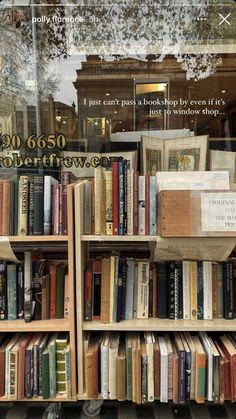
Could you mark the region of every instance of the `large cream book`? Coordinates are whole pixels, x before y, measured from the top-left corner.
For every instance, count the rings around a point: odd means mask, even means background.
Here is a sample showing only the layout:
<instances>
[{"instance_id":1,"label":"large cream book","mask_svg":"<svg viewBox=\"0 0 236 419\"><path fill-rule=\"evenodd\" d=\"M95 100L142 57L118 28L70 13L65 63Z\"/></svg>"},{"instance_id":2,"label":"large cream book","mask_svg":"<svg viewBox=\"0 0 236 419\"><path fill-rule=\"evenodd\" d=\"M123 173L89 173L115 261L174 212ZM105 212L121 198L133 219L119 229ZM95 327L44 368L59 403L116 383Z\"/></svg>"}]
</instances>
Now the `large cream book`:
<instances>
[{"instance_id":1,"label":"large cream book","mask_svg":"<svg viewBox=\"0 0 236 419\"><path fill-rule=\"evenodd\" d=\"M235 182L235 172L236 156L236 152L217 150L211 150L209 151L210 159L210 170L213 171L228 171L229 173L230 182L233 183Z\"/></svg>"},{"instance_id":2,"label":"large cream book","mask_svg":"<svg viewBox=\"0 0 236 419\"><path fill-rule=\"evenodd\" d=\"M111 137L111 141L114 142L140 142L141 140L141 136L153 137L156 138L156 137L163 140L164 139L169 139L176 138L189 137L194 135L194 132L189 129L173 129L169 130L151 130L133 131L117 132L112 134Z\"/></svg>"}]
</instances>

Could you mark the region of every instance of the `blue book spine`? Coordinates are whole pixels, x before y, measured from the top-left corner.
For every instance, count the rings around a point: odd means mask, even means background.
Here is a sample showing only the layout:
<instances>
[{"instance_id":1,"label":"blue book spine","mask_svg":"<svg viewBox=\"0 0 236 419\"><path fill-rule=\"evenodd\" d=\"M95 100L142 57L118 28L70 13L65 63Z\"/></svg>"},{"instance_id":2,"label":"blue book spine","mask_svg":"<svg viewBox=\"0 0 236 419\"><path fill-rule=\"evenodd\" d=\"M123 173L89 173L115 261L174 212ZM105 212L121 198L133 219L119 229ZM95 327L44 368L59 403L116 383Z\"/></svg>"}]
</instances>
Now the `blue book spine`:
<instances>
[{"instance_id":1,"label":"blue book spine","mask_svg":"<svg viewBox=\"0 0 236 419\"><path fill-rule=\"evenodd\" d=\"M117 322L117 312L118 294L118 284L119 266L119 256L115 256L115 267L114 284L114 302L113 317L113 321L116 322Z\"/></svg>"},{"instance_id":2,"label":"blue book spine","mask_svg":"<svg viewBox=\"0 0 236 419\"><path fill-rule=\"evenodd\" d=\"M181 350L180 352L179 350L179 403L185 403L185 351Z\"/></svg>"},{"instance_id":3,"label":"blue book spine","mask_svg":"<svg viewBox=\"0 0 236 419\"><path fill-rule=\"evenodd\" d=\"M8 320L16 320L17 318L17 274L16 265L12 264L8 264L7 267L7 292L8 312Z\"/></svg>"},{"instance_id":4,"label":"blue book spine","mask_svg":"<svg viewBox=\"0 0 236 419\"><path fill-rule=\"evenodd\" d=\"M125 202L124 197L125 199L124 182L124 175L125 163L124 161L120 161L119 164L119 235L124 235L124 206Z\"/></svg>"},{"instance_id":5,"label":"blue book spine","mask_svg":"<svg viewBox=\"0 0 236 419\"><path fill-rule=\"evenodd\" d=\"M130 321L133 317L133 304L134 286L135 268L135 264L134 260L128 260L127 263L127 274L126 289L126 293L125 312L125 319Z\"/></svg>"},{"instance_id":6,"label":"blue book spine","mask_svg":"<svg viewBox=\"0 0 236 419\"><path fill-rule=\"evenodd\" d=\"M191 351L187 352L185 352L186 371L186 401L190 400L190 395L191 377Z\"/></svg>"},{"instance_id":7,"label":"blue book spine","mask_svg":"<svg viewBox=\"0 0 236 419\"><path fill-rule=\"evenodd\" d=\"M198 298L197 296L198 302L198 320L203 320L204 316L203 309L203 287L203 266L202 261L198 261L197 264L197 280Z\"/></svg>"},{"instance_id":8,"label":"blue book spine","mask_svg":"<svg viewBox=\"0 0 236 419\"><path fill-rule=\"evenodd\" d=\"M156 235L157 233L157 185L156 176L150 176L150 235Z\"/></svg>"}]
</instances>

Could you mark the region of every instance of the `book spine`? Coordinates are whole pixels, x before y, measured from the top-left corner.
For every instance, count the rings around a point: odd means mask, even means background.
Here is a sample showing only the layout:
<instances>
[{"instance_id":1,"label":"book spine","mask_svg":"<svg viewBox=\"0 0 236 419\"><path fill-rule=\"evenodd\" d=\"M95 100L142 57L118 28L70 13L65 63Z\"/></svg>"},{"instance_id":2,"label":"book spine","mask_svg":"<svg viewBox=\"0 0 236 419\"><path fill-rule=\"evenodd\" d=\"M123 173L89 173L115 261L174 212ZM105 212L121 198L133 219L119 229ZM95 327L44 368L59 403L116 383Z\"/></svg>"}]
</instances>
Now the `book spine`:
<instances>
[{"instance_id":1,"label":"book spine","mask_svg":"<svg viewBox=\"0 0 236 419\"><path fill-rule=\"evenodd\" d=\"M191 352L189 351L190 352L186 352L185 357L186 366L185 371L185 377L186 395L186 401L188 401L190 400L191 382Z\"/></svg>"},{"instance_id":2,"label":"book spine","mask_svg":"<svg viewBox=\"0 0 236 419\"><path fill-rule=\"evenodd\" d=\"M175 319L175 297L176 299L175 290L175 269L175 265L174 263L170 263L169 268L169 309L169 319Z\"/></svg>"},{"instance_id":3,"label":"book spine","mask_svg":"<svg viewBox=\"0 0 236 419\"><path fill-rule=\"evenodd\" d=\"M198 277L197 277L198 295L198 311L197 316L198 320L203 320L203 288L204 290L203 283L203 266L202 261L198 261L197 264L197 273Z\"/></svg>"},{"instance_id":4,"label":"book spine","mask_svg":"<svg viewBox=\"0 0 236 419\"><path fill-rule=\"evenodd\" d=\"M112 197L112 170L106 170L105 174L106 188L106 195L105 193L106 199L106 234L108 235L112 235L113 233L113 216Z\"/></svg>"},{"instance_id":5,"label":"book spine","mask_svg":"<svg viewBox=\"0 0 236 419\"><path fill-rule=\"evenodd\" d=\"M96 320L100 320L101 316L101 261L94 261L93 264L93 319Z\"/></svg>"},{"instance_id":6,"label":"book spine","mask_svg":"<svg viewBox=\"0 0 236 419\"><path fill-rule=\"evenodd\" d=\"M59 319L63 318L64 316L64 297L65 277L65 270L64 266L59 266L57 267L56 276L56 318Z\"/></svg>"},{"instance_id":7,"label":"book spine","mask_svg":"<svg viewBox=\"0 0 236 419\"><path fill-rule=\"evenodd\" d=\"M16 265L12 264L8 264L7 267L7 298L8 308L7 306L8 312L8 320L16 320L17 318L17 280Z\"/></svg>"},{"instance_id":8,"label":"book spine","mask_svg":"<svg viewBox=\"0 0 236 419\"><path fill-rule=\"evenodd\" d=\"M50 265L49 269L50 275L50 319L55 319L56 317L56 265Z\"/></svg>"},{"instance_id":9,"label":"book spine","mask_svg":"<svg viewBox=\"0 0 236 419\"><path fill-rule=\"evenodd\" d=\"M130 166L130 162L126 160L124 160L124 176L123 180L124 190L124 235L127 235L127 228L128 228L127 224L128 206L128 194L127 177L127 173L128 169Z\"/></svg>"},{"instance_id":10,"label":"book spine","mask_svg":"<svg viewBox=\"0 0 236 419\"><path fill-rule=\"evenodd\" d=\"M119 271L118 280L118 289L117 300L116 321L119 322L121 321L121 315L122 293L122 276Z\"/></svg>"},{"instance_id":11,"label":"book spine","mask_svg":"<svg viewBox=\"0 0 236 419\"><path fill-rule=\"evenodd\" d=\"M183 261L183 318L186 320L190 320L190 262L188 261Z\"/></svg>"},{"instance_id":12,"label":"book spine","mask_svg":"<svg viewBox=\"0 0 236 419\"><path fill-rule=\"evenodd\" d=\"M50 397L50 391L49 372L49 354L47 353L43 353L42 358L42 393L43 399L46 399Z\"/></svg>"},{"instance_id":13,"label":"book spine","mask_svg":"<svg viewBox=\"0 0 236 419\"><path fill-rule=\"evenodd\" d=\"M156 176L150 176L150 192L149 196L150 206L150 234L151 236L155 236L157 233L157 187Z\"/></svg>"},{"instance_id":14,"label":"book spine","mask_svg":"<svg viewBox=\"0 0 236 419\"><path fill-rule=\"evenodd\" d=\"M150 233L150 177L149 175L145 175L145 235L149 235Z\"/></svg>"},{"instance_id":15,"label":"book spine","mask_svg":"<svg viewBox=\"0 0 236 419\"><path fill-rule=\"evenodd\" d=\"M110 299L109 316L109 321L110 323L113 322L114 303L114 290L115 272L115 256L112 255L110 258Z\"/></svg>"},{"instance_id":16,"label":"book spine","mask_svg":"<svg viewBox=\"0 0 236 419\"><path fill-rule=\"evenodd\" d=\"M8 315L7 310L7 267L6 262L0 262L0 320L6 320Z\"/></svg>"},{"instance_id":17,"label":"book spine","mask_svg":"<svg viewBox=\"0 0 236 419\"><path fill-rule=\"evenodd\" d=\"M20 176L19 183L19 200L18 225L18 235L27 235L28 231L27 232L28 220L28 177L26 176Z\"/></svg>"},{"instance_id":18,"label":"book spine","mask_svg":"<svg viewBox=\"0 0 236 419\"><path fill-rule=\"evenodd\" d=\"M55 343L51 344L49 344L49 378L50 386L49 384L50 392L50 397L56 397L56 352Z\"/></svg>"},{"instance_id":19,"label":"book spine","mask_svg":"<svg viewBox=\"0 0 236 419\"><path fill-rule=\"evenodd\" d=\"M145 208L146 204L145 199L145 176L139 176L139 180L138 199L138 234L141 235L145 235Z\"/></svg>"},{"instance_id":20,"label":"book spine","mask_svg":"<svg viewBox=\"0 0 236 419\"><path fill-rule=\"evenodd\" d=\"M126 301L126 292L127 274L127 263L125 259L121 261L121 272L122 280L121 297L121 320L124 320L125 318L125 313L126 305L125 307Z\"/></svg>"},{"instance_id":21,"label":"book spine","mask_svg":"<svg viewBox=\"0 0 236 419\"><path fill-rule=\"evenodd\" d=\"M3 183L3 198L1 202L2 208L2 235L5 236L9 236L10 234L10 214L12 210L11 205L11 181L9 180L4 180Z\"/></svg>"},{"instance_id":22,"label":"book spine","mask_svg":"<svg viewBox=\"0 0 236 419\"><path fill-rule=\"evenodd\" d=\"M45 176L44 179L44 215L43 230L43 234L45 235L49 235L51 234L52 220L52 202L51 198L52 192L52 180L51 176Z\"/></svg>"},{"instance_id":23,"label":"book spine","mask_svg":"<svg viewBox=\"0 0 236 419\"><path fill-rule=\"evenodd\" d=\"M179 383L178 388L179 386L179 403L185 403L185 352L181 350L180 352L179 350Z\"/></svg>"},{"instance_id":24,"label":"book spine","mask_svg":"<svg viewBox=\"0 0 236 419\"><path fill-rule=\"evenodd\" d=\"M16 181L14 183L14 194L13 199L14 207L13 211L14 215L14 222L13 235L17 235L18 233L18 211L19 193L19 183L20 182ZM1 184L0 182L0 186L1 188ZM0 192L0 196L1 198L1 194ZM1 225L0 223L0 227L1 229Z\"/></svg>"},{"instance_id":25,"label":"book spine","mask_svg":"<svg viewBox=\"0 0 236 419\"><path fill-rule=\"evenodd\" d=\"M52 234L54 235L58 235L59 233L59 190L58 181L54 179L52 179L52 198L51 196L52 202Z\"/></svg>"},{"instance_id":26,"label":"book spine","mask_svg":"<svg viewBox=\"0 0 236 419\"><path fill-rule=\"evenodd\" d=\"M84 234L92 234L92 199L91 186L91 182L89 182L84 184Z\"/></svg>"},{"instance_id":27,"label":"book spine","mask_svg":"<svg viewBox=\"0 0 236 419\"><path fill-rule=\"evenodd\" d=\"M32 398L32 393L31 380L32 362L32 355L31 353L32 351L28 349L26 349L25 354L25 394L26 398Z\"/></svg>"},{"instance_id":28,"label":"book spine","mask_svg":"<svg viewBox=\"0 0 236 419\"><path fill-rule=\"evenodd\" d=\"M9 356L9 391L8 398L11 399L16 400L17 398L17 369L18 363L17 361L18 353L14 351L10 351Z\"/></svg>"},{"instance_id":29,"label":"book spine","mask_svg":"<svg viewBox=\"0 0 236 419\"><path fill-rule=\"evenodd\" d=\"M112 166L112 198L113 218L113 235L118 235L119 233L119 162L114 162Z\"/></svg>"},{"instance_id":30,"label":"book spine","mask_svg":"<svg viewBox=\"0 0 236 419\"><path fill-rule=\"evenodd\" d=\"M134 233L134 218L133 214L134 210L134 174L133 170L128 169L127 174L127 234L129 235L133 235Z\"/></svg>"},{"instance_id":31,"label":"book spine","mask_svg":"<svg viewBox=\"0 0 236 419\"><path fill-rule=\"evenodd\" d=\"M178 279L178 319L183 319L183 284L182 267L182 263L177 263L176 267Z\"/></svg>"},{"instance_id":32,"label":"book spine","mask_svg":"<svg viewBox=\"0 0 236 419\"><path fill-rule=\"evenodd\" d=\"M216 286L217 300L217 318L223 318L224 313L223 306L223 267L222 263L217 263L217 279L216 277L217 282ZM236 295L235 297L235 302L236 300Z\"/></svg>"},{"instance_id":33,"label":"book spine","mask_svg":"<svg viewBox=\"0 0 236 419\"><path fill-rule=\"evenodd\" d=\"M109 363L109 352L108 345L104 346L102 344L101 349L101 395L103 399L108 399L109 387L109 371L108 367Z\"/></svg>"},{"instance_id":34,"label":"book spine","mask_svg":"<svg viewBox=\"0 0 236 419\"><path fill-rule=\"evenodd\" d=\"M139 216L139 176L138 172L134 172L134 180L133 202L133 233L134 235L138 235L139 233L139 220L138 222Z\"/></svg>"},{"instance_id":35,"label":"book spine","mask_svg":"<svg viewBox=\"0 0 236 419\"><path fill-rule=\"evenodd\" d=\"M233 286L232 267L232 263L230 262L224 262L223 265L223 281L224 301L224 318L227 319L232 319L233 317Z\"/></svg>"},{"instance_id":36,"label":"book spine","mask_svg":"<svg viewBox=\"0 0 236 419\"><path fill-rule=\"evenodd\" d=\"M65 275L65 280L64 297L64 318L68 318L70 313L70 286L69 279L68 275ZM92 290L92 285L91 288Z\"/></svg>"},{"instance_id":37,"label":"book spine","mask_svg":"<svg viewBox=\"0 0 236 419\"><path fill-rule=\"evenodd\" d=\"M33 396L37 397L39 394L39 349L38 345L34 345L33 348Z\"/></svg>"},{"instance_id":38,"label":"book spine","mask_svg":"<svg viewBox=\"0 0 236 419\"><path fill-rule=\"evenodd\" d=\"M3 234L3 221L2 223L3 215L3 207L1 204L0 209L0 236L4 235ZM3 180L0 180L0 199L2 203L3 201ZM16 214L18 214L18 210L17 209ZM18 195L17 197L17 203L18 201Z\"/></svg>"},{"instance_id":39,"label":"book spine","mask_svg":"<svg viewBox=\"0 0 236 419\"><path fill-rule=\"evenodd\" d=\"M18 265L17 272L17 310L18 314L17 315L18 319L24 319L24 269L23 265Z\"/></svg>"},{"instance_id":40,"label":"book spine","mask_svg":"<svg viewBox=\"0 0 236 419\"><path fill-rule=\"evenodd\" d=\"M124 211L125 199L124 182L125 161L120 161L119 164L119 235L124 235Z\"/></svg>"},{"instance_id":41,"label":"book spine","mask_svg":"<svg viewBox=\"0 0 236 419\"><path fill-rule=\"evenodd\" d=\"M191 261L190 264L190 283L191 295L190 301L191 312L190 316L191 320L197 320L197 307L198 303L197 298L197 262L193 261Z\"/></svg>"},{"instance_id":42,"label":"book spine","mask_svg":"<svg viewBox=\"0 0 236 419\"><path fill-rule=\"evenodd\" d=\"M153 317L153 270L150 266L149 273L149 293L148 312L148 316L149 318Z\"/></svg>"},{"instance_id":43,"label":"book spine","mask_svg":"<svg viewBox=\"0 0 236 419\"><path fill-rule=\"evenodd\" d=\"M217 266L214 262L212 265L212 315L213 319L216 319L217 317L217 297L216 292L217 274Z\"/></svg>"},{"instance_id":44,"label":"book spine","mask_svg":"<svg viewBox=\"0 0 236 419\"><path fill-rule=\"evenodd\" d=\"M212 269L212 262L204 261L203 262L203 272L204 290L203 307L204 315L204 319L207 320L212 320Z\"/></svg>"},{"instance_id":45,"label":"book spine","mask_svg":"<svg viewBox=\"0 0 236 419\"><path fill-rule=\"evenodd\" d=\"M28 225L28 229L29 235L33 235L34 231L34 179L32 176L29 180L29 210Z\"/></svg>"},{"instance_id":46,"label":"book spine","mask_svg":"<svg viewBox=\"0 0 236 419\"><path fill-rule=\"evenodd\" d=\"M127 275L126 292L125 311L125 319L130 321L133 317L133 313L134 289L134 282L135 268L135 264L134 260L128 260L127 263Z\"/></svg>"},{"instance_id":47,"label":"book spine","mask_svg":"<svg viewBox=\"0 0 236 419\"><path fill-rule=\"evenodd\" d=\"M167 271L167 267L165 263L160 263L158 264L157 275L158 280L157 283L157 317L162 318L167 318L168 316L168 284Z\"/></svg>"},{"instance_id":48,"label":"book spine","mask_svg":"<svg viewBox=\"0 0 236 419\"><path fill-rule=\"evenodd\" d=\"M66 387L66 395L67 399L70 399L71 397L71 353L70 348L66 351L65 358L65 369Z\"/></svg>"},{"instance_id":49,"label":"book spine","mask_svg":"<svg viewBox=\"0 0 236 419\"><path fill-rule=\"evenodd\" d=\"M24 316L25 322L30 322L32 317L32 263L31 252L25 252L24 257Z\"/></svg>"},{"instance_id":50,"label":"book spine","mask_svg":"<svg viewBox=\"0 0 236 419\"><path fill-rule=\"evenodd\" d=\"M39 346L38 351L38 395L41 396L43 395L42 382L42 361L43 351L45 347L46 346L42 347Z\"/></svg>"},{"instance_id":51,"label":"book spine","mask_svg":"<svg viewBox=\"0 0 236 419\"><path fill-rule=\"evenodd\" d=\"M71 173L69 172L62 172L62 183L61 181L62 187L62 233L63 235L67 235L68 233L67 221L68 217L67 202L67 188L68 186L71 182Z\"/></svg>"},{"instance_id":52,"label":"book spine","mask_svg":"<svg viewBox=\"0 0 236 419\"><path fill-rule=\"evenodd\" d=\"M42 283L43 269L44 261L35 261L33 264L33 268L32 289L32 297L34 306L34 310L33 315L34 320L41 320L42 318Z\"/></svg>"},{"instance_id":53,"label":"book spine","mask_svg":"<svg viewBox=\"0 0 236 419\"><path fill-rule=\"evenodd\" d=\"M43 215L42 204L44 201L44 180L43 176L34 176L34 200L33 198L34 204L34 217L33 234L36 235L42 235L43 233Z\"/></svg>"},{"instance_id":54,"label":"book spine","mask_svg":"<svg viewBox=\"0 0 236 419\"><path fill-rule=\"evenodd\" d=\"M114 297L113 302L114 300L113 315L113 321L116 322L117 320L117 315L118 297L118 289L119 271L119 256L115 256L114 279Z\"/></svg>"},{"instance_id":55,"label":"book spine","mask_svg":"<svg viewBox=\"0 0 236 419\"><path fill-rule=\"evenodd\" d=\"M141 368L141 389L142 399L142 403L147 403L148 399L148 360L147 355L142 355L141 358L142 365Z\"/></svg>"},{"instance_id":56,"label":"book spine","mask_svg":"<svg viewBox=\"0 0 236 419\"><path fill-rule=\"evenodd\" d=\"M149 262L144 262L140 261L142 262L138 262L138 280L137 301L137 318L140 319L144 318L148 318L148 314L149 292Z\"/></svg>"}]
</instances>

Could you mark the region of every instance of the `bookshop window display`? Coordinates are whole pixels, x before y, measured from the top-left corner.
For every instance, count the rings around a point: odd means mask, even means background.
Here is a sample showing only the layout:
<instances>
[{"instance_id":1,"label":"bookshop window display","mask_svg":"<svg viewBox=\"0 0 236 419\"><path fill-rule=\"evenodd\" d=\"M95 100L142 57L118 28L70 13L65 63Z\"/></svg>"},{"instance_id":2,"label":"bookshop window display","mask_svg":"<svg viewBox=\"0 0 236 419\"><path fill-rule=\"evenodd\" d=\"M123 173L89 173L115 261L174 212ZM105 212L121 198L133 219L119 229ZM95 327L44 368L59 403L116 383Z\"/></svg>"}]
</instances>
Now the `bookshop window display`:
<instances>
[{"instance_id":1,"label":"bookshop window display","mask_svg":"<svg viewBox=\"0 0 236 419\"><path fill-rule=\"evenodd\" d=\"M160 7L151 4L141 11L135 6L119 4L116 9L108 2L108 6L38 5L11 7L5 6L1 9L0 96L0 240L0 274L0 353L15 357L14 365L5 364L22 379L9 382L6 370L1 372L0 399L22 400L27 398L57 401L80 400L129 400L139 404L154 401L184 403L188 401L222 403L226 400L236 401L235 365L236 349L236 265L234 260L236 239L236 74L236 55L232 45L232 28L220 27L213 18L208 27L204 23L207 8L202 4L201 26L193 9L180 8L180 13L186 25L189 17L194 18L194 30L186 27L184 33L174 21L173 7L164 13L165 27L154 25ZM144 36L140 25L134 37L137 13L148 33ZM28 380L29 360L33 353L35 359L33 374ZM124 31L127 20L134 25L132 33ZM157 31L166 43L164 52L156 35ZM119 36L116 28L117 16L121 19ZM178 52L169 46L181 42ZM103 25L109 14L111 24ZM24 366L17 366L18 355ZM201 31L201 39L196 38L197 31ZM208 35L212 37L210 50Z\"/></svg>"}]
</instances>

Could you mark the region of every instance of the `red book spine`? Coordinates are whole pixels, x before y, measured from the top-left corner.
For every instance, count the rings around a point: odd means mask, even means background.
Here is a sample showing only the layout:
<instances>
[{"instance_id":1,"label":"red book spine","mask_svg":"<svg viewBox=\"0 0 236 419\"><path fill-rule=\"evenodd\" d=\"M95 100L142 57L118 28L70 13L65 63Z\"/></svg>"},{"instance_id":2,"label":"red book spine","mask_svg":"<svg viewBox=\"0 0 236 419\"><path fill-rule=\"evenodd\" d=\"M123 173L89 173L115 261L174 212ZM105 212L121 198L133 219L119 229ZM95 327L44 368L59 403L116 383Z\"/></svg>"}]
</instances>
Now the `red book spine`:
<instances>
[{"instance_id":1,"label":"red book spine","mask_svg":"<svg viewBox=\"0 0 236 419\"><path fill-rule=\"evenodd\" d=\"M62 185L60 182L59 187L59 234L62 235L63 233L62 216Z\"/></svg>"},{"instance_id":2,"label":"red book spine","mask_svg":"<svg viewBox=\"0 0 236 419\"><path fill-rule=\"evenodd\" d=\"M112 197L113 217L113 235L118 235L119 233L119 162L114 162L112 166Z\"/></svg>"},{"instance_id":3,"label":"red book spine","mask_svg":"<svg viewBox=\"0 0 236 419\"><path fill-rule=\"evenodd\" d=\"M133 218L134 216L133 223L133 233L134 235L138 235L138 186L139 174L138 172L134 172L134 190L133 197L134 201L133 208Z\"/></svg>"},{"instance_id":4,"label":"red book spine","mask_svg":"<svg viewBox=\"0 0 236 419\"><path fill-rule=\"evenodd\" d=\"M3 211L3 207L4 206L0 205L0 237L2 234L2 225ZM0 202L3 202L3 181L0 181Z\"/></svg>"},{"instance_id":5,"label":"red book spine","mask_svg":"<svg viewBox=\"0 0 236 419\"><path fill-rule=\"evenodd\" d=\"M225 398L226 400L230 400L231 396L230 389L230 363L228 359L228 357L225 361Z\"/></svg>"},{"instance_id":6,"label":"red book spine","mask_svg":"<svg viewBox=\"0 0 236 419\"><path fill-rule=\"evenodd\" d=\"M49 271L50 273L50 319L55 319L56 317L56 265L50 265Z\"/></svg>"},{"instance_id":7,"label":"red book spine","mask_svg":"<svg viewBox=\"0 0 236 419\"><path fill-rule=\"evenodd\" d=\"M6 352L2 351L0 353L0 397L3 397L5 394L5 353Z\"/></svg>"},{"instance_id":8,"label":"red book spine","mask_svg":"<svg viewBox=\"0 0 236 419\"><path fill-rule=\"evenodd\" d=\"M84 320L87 321L91 321L92 319L92 270L90 269L86 269L85 276L85 280L84 299Z\"/></svg>"},{"instance_id":9,"label":"red book spine","mask_svg":"<svg viewBox=\"0 0 236 419\"><path fill-rule=\"evenodd\" d=\"M149 175L146 175L145 178L145 234L148 235L150 234L150 179Z\"/></svg>"}]
</instances>

